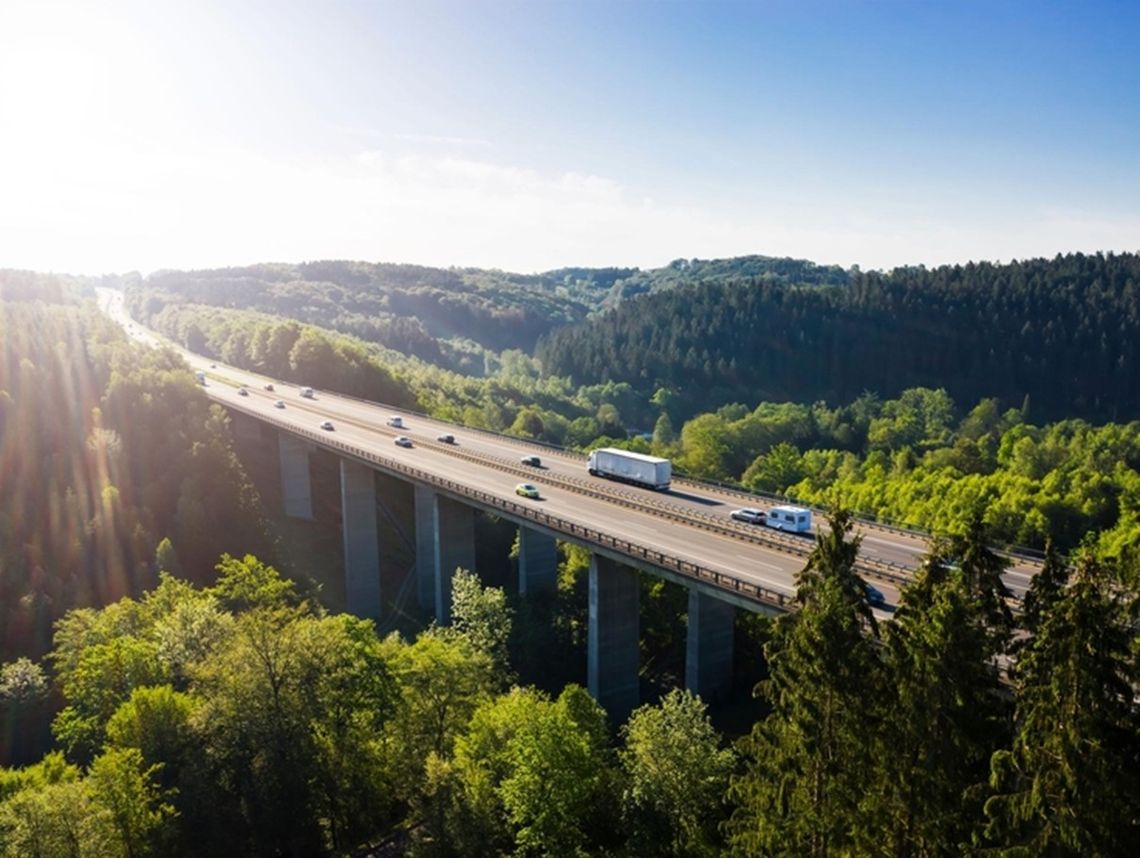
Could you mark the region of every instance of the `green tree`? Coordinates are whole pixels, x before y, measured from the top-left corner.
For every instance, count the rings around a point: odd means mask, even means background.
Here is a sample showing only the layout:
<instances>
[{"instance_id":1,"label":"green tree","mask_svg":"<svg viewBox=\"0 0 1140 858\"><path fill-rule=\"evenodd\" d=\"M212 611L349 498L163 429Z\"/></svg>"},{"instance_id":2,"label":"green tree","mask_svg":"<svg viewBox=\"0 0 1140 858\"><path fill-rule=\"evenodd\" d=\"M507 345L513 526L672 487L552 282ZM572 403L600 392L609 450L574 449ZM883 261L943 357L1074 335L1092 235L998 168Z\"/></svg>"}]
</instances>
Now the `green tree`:
<instances>
[{"instance_id":1,"label":"green tree","mask_svg":"<svg viewBox=\"0 0 1140 858\"><path fill-rule=\"evenodd\" d=\"M155 781L160 766L145 767L141 752L135 748L114 748L106 751L93 761L87 780L97 803L107 810L126 858L134 858L154 854L165 854L169 848L169 827L175 814L173 806L166 801L162 791Z\"/></svg>"},{"instance_id":2,"label":"green tree","mask_svg":"<svg viewBox=\"0 0 1140 858\"><path fill-rule=\"evenodd\" d=\"M921 570L915 583L904 591L902 603L886 634L886 667L892 682L877 705L874 768L876 780L863 801L864 819L874 823L860 825L860 853L899 856L958 856L975 832L981 809L977 786L984 782L990 753L999 746L1005 725L1005 712L1001 705L993 651L980 606L961 569L948 570L936 556Z\"/></svg>"},{"instance_id":3,"label":"green tree","mask_svg":"<svg viewBox=\"0 0 1140 858\"><path fill-rule=\"evenodd\" d=\"M686 690L673 689L655 706L643 706L634 711L622 729L625 747L620 753L621 764L626 776L623 803L639 851L663 855L712 855L718 852L717 826L724 814L724 798L734 763L732 750L720 748L720 739L710 722L703 702Z\"/></svg>"},{"instance_id":4,"label":"green tree","mask_svg":"<svg viewBox=\"0 0 1140 858\"><path fill-rule=\"evenodd\" d=\"M772 712L755 726L743 746L747 754L747 770L732 781L730 795L736 806L727 826L730 846L738 854L790 854L820 857L852 850L854 833L863 821L858 807L870 783L872 727L863 713L881 691L881 666L866 629L867 605L853 566L855 540L847 541L843 515L836 515L827 535L821 534L807 568L800 576L797 592L799 609L778 619L770 643L764 648L771 675L757 687L757 693L771 704Z\"/></svg>"},{"instance_id":5,"label":"green tree","mask_svg":"<svg viewBox=\"0 0 1140 858\"><path fill-rule=\"evenodd\" d=\"M993 793L985 805L986 835L998 854L1009 856L1111 856L1135 854L1140 840L1140 724L1135 698L1138 681L1132 608L1107 566L1087 553L1079 560L1074 584L1059 598L1046 602L1035 637L1022 651L1017 670L1015 732L1012 748L993 754L990 783Z\"/></svg>"},{"instance_id":6,"label":"green tree","mask_svg":"<svg viewBox=\"0 0 1140 858\"><path fill-rule=\"evenodd\" d=\"M475 573L462 569L457 569L452 582L452 629L466 638L473 648L489 657L501 688L509 685L513 677L509 660L508 643L512 633L513 613L502 588L484 587Z\"/></svg>"}]
</instances>

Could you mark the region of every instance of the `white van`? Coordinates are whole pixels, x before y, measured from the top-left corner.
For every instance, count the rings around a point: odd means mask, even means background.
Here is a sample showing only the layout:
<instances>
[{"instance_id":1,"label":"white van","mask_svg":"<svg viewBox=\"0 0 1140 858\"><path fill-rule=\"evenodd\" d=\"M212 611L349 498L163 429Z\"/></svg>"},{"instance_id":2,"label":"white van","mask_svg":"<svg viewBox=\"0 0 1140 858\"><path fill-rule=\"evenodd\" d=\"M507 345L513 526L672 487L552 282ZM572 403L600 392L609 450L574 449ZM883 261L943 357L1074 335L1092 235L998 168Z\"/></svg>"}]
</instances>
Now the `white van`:
<instances>
[{"instance_id":1,"label":"white van","mask_svg":"<svg viewBox=\"0 0 1140 858\"><path fill-rule=\"evenodd\" d=\"M314 395L314 391L312 387L300 387L300 396L308 398L313 398Z\"/></svg>"},{"instance_id":2,"label":"white van","mask_svg":"<svg viewBox=\"0 0 1140 858\"><path fill-rule=\"evenodd\" d=\"M397 415L391 415L387 421L387 425L394 428L405 428L401 417Z\"/></svg>"},{"instance_id":3,"label":"white van","mask_svg":"<svg viewBox=\"0 0 1140 858\"><path fill-rule=\"evenodd\" d=\"M812 516L810 509L792 506L775 506L768 511L765 524L770 527L780 530L799 533L811 530Z\"/></svg>"}]
</instances>

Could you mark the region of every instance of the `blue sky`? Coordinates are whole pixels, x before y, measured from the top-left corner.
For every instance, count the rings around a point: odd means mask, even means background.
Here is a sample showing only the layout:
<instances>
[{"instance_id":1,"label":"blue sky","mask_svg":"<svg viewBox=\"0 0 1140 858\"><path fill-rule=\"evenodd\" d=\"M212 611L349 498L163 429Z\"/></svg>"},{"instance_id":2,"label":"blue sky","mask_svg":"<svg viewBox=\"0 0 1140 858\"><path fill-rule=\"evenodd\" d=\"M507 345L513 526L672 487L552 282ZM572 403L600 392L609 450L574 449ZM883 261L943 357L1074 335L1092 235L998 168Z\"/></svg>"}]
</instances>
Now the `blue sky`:
<instances>
[{"instance_id":1,"label":"blue sky","mask_svg":"<svg viewBox=\"0 0 1140 858\"><path fill-rule=\"evenodd\" d=\"M675 258L759 253L870 267L1018 258L1079 250L1140 251L1140 3L902 2L609 3L151 2L7 2L0 6L0 266L93 273L328 258L486 266L528 271L567 265L661 265Z\"/></svg>"}]
</instances>

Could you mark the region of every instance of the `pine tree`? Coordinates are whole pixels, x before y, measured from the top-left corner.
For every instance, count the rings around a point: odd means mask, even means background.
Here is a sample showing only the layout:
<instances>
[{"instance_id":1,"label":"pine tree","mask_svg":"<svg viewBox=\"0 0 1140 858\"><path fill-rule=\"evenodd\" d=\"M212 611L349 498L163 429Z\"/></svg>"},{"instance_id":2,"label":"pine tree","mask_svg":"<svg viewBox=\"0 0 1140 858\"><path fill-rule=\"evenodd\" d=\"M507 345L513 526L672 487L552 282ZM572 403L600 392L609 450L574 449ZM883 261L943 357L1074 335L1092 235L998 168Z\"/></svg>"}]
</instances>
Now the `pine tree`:
<instances>
[{"instance_id":1,"label":"pine tree","mask_svg":"<svg viewBox=\"0 0 1140 858\"><path fill-rule=\"evenodd\" d=\"M1045 604L1036 635L1022 653L1017 673L1016 733L1011 749L994 753L991 764L992 795L986 803L987 837L1001 856L1119 856L1140 854L1140 718L1135 701L1139 678L1134 650L1135 634L1128 609L1110 569L1087 553L1079 562L1074 584L1059 598Z\"/></svg>"},{"instance_id":2,"label":"pine tree","mask_svg":"<svg viewBox=\"0 0 1140 858\"><path fill-rule=\"evenodd\" d=\"M864 817L875 824L860 830L860 853L900 856L958 855L971 837L982 806L976 787L985 782L990 755L1001 743L1003 720L991 636L984 622L981 604L970 588L962 569L950 569L934 554L926 564L914 586L904 592L902 604L886 634L886 660L893 687L883 698L885 711L875 755L876 782L864 801Z\"/></svg>"},{"instance_id":3,"label":"pine tree","mask_svg":"<svg viewBox=\"0 0 1140 858\"><path fill-rule=\"evenodd\" d=\"M733 851L740 854L823 856L850 849L859 814L858 805L868 785L870 729L866 715L878 692L879 663L871 639L865 634L864 603L860 584L853 568L854 542L846 540L850 523L843 513L834 516L830 533L819 536L817 547L798 583L799 610L778 620L773 639L765 649L771 676L756 689L772 704L773 712L755 727L743 746L751 759L746 772L734 780L729 795L737 806L726 828Z\"/></svg>"}]
</instances>

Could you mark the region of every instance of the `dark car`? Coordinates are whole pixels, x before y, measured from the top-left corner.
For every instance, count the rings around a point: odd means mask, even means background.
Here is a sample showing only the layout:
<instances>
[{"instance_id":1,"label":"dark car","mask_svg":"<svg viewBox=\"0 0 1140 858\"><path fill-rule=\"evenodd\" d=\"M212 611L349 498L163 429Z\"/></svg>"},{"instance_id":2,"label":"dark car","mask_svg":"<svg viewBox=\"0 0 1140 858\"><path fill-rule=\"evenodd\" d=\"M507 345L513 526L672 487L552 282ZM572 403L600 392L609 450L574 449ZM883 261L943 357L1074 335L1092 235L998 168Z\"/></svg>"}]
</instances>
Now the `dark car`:
<instances>
[{"instance_id":1,"label":"dark car","mask_svg":"<svg viewBox=\"0 0 1140 858\"><path fill-rule=\"evenodd\" d=\"M449 433L445 433L437 436L437 441L442 443L451 444L456 444L454 435Z\"/></svg>"},{"instance_id":2,"label":"dark car","mask_svg":"<svg viewBox=\"0 0 1140 858\"><path fill-rule=\"evenodd\" d=\"M868 604L874 607L885 607L886 601L884 594L877 588L866 582L864 582L865 593Z\"/></svg>"},{"instance_id":3,"label":"dark car","mask_svg":"<svg viewBox=\"0 0 1140 858\"><path fill-rule=\"evenodd\" d=\"M533 467L541 467L541 461L539 456L532 455L521 457L520 462L525 465Z\"/></svg>"},{"instance_id":4,"label":"dark car","mask_svg":"<svg viewBox=\"0 0 1140 858\"><path fill-rule=\"evenodd\" d=\"M268 391L269 392L273 392L274 390L274 386L272 383L268 383L264 385L264 390Z\"/></svg>"},{"instance_id":5,"label":"dark car","mask_svg":"<svg viewBox=\"0 0 1140 858\"><path fill-rule=\"evenodd\" d=\"M320 428L327 431L334 431L334 426L331 421L326 420L320 424Z\"/></svg>"}]
</instances>

